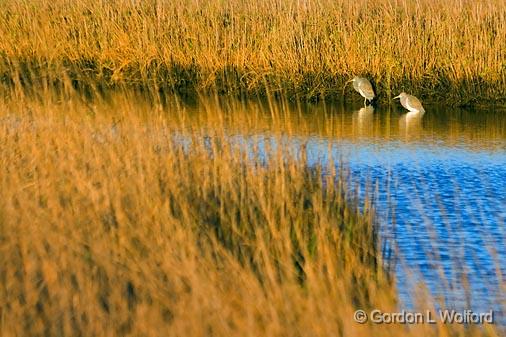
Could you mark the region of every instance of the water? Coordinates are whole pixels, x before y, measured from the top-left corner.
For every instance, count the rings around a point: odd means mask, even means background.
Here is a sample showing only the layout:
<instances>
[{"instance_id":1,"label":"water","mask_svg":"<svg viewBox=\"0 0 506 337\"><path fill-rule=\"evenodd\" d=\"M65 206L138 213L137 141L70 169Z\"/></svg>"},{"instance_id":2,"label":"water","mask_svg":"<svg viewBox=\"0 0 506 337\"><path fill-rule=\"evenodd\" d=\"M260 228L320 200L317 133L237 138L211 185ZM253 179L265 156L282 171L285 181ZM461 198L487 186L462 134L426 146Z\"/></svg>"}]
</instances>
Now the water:
<instances>
[{"instance_id":1,"label":"water","mask_svg":"<svg viewBox=\"0 0 506 337\"><path fill-rule=\"evenodd\" d=\"M382 239L393 244L399 258L395 266L396 279L402 307L413 308L414 294L420 292L420 282L424 283L430 296L443 306L459 310L469 309L479 313L494 309L496 317L502 317L506 299L502 277L506 272L506 111L471 111L427 106L425 115L407 114L402 110L390 107L383 109L361 109L361 106L343 106L338 104L284 105L262 102L253 103L213 102L228 112L219 118L219 126L208 116L213 110L212 105L195 103L187 106L190 121L197 122L210 130L224 126L230 138L240 143L276 146L280 141L295 149L305 146L308 164L326 166L329 160L338 159L351 172L350 179L363 200L368 196L373 197L380 221Z\"/></svg>"}]
</instances>

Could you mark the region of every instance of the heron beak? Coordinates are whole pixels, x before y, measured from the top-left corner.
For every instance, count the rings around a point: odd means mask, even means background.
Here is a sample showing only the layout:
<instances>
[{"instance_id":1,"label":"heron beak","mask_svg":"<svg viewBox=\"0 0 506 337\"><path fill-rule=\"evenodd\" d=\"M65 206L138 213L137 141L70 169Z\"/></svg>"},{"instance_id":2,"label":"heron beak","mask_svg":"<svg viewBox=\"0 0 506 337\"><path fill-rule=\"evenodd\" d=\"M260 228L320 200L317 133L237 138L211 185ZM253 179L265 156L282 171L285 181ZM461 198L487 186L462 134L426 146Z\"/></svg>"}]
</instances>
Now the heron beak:
<instances>
[{"instance_id":1,"label":"heron beak","mask_svg":"<svg viewBox=\"0 0 506 337\"><path fill-rule=\"evenodd\" d=\"M397 96L392 99L396 99L400 98L400 95Z\"/></svg>"},{"instance_id":2,"label":"heron beak","mask_svg":"<svg viewBox=\"0 0 506 337\"><path fill-rule=\"evenodd\" d=\"M343 97L344 95L347 84L353 82L353 79L350 80L346 82L345 83L343 87L342 94Z\"/></svg>"}]
</instances>

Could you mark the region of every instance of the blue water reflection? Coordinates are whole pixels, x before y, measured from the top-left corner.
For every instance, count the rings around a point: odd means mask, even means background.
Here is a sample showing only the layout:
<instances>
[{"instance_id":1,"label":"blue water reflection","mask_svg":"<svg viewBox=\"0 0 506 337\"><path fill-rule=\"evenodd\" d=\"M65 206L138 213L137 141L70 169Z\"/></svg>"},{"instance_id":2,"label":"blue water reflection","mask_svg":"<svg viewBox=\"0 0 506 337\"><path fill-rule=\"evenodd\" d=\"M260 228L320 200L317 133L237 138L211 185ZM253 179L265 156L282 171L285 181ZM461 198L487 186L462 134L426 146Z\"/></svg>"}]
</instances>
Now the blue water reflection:
<instances>
[{"instance_id":1,"label":"blue water reflection","mask_svg":"<svg viewBox=\"0 0 506 337\"><path fill-rule=\"evenodd\" d=\"M254 145L262 152L268 147L275 150L282 142L296 153L304 147L309 165L327 167L329 160L338 159L336 164L349 170L350 183L357 188L362 201L367 197L374 198L376 210L382 225L381 231L383 238L394 245L399 257L395 268L398 288L402 304L411 309L414 305L414 296L422 281L436 301L449 308L461 310L470 309L476 312L495 310L496 316L501 314L506 297L501 288L500 275L506 275L506 151L490 150L475 150L468 147L450 146L442 144L410 143L394 140L378 143L350 141L313 136L307 137L287 136L279 138L266 135L253 135L249 137L235 135L230 138L236 143Z\"/></svg>"},{"instance_id":2,"label":"blue water reflection","mask_svg":"<svg viewBox=\"0 0 506 337\"><path fill-rule=\"evenodd\" d=\"M469 309L479 313L494 309L496 317L504 317L506 258L506 114L497 113L433 110L422 116L392 111L377 111L362 109L351 112L345 110L335 111L325 107L299 109L291 115L287 113L289 131L280 131L279 125L272 131L266 122L257 129L249 129L245 132L231 124L228 134L232 142L247 147L255 160L266 160L262 155L267 149L299 152L305 148L308 165L326 168L331 161L349 173L350 186L355 187L362 203L367 198L373 198L381 229L382 240L394 245L398 258L394 268L402 306L413 308L416 304L416 293L427 287L428 294L444 307L460 310ZM253 114L248 109L242 112L237 109L231 112L233 116ZM258 113L256 119L269 119L271 115Z\"/></svg>"},{"instance_id":3,"label":"blue water reflection","mask_svg":"<svg viewBox=\"0 0 506 337\"><path fill-rule=\"evenodd\" d=\"M332 157L344 160L351 171L351 180L358 184L363 198L368 186L374 185L376 209L383 225L382 235L396 246L400 260L396 267L399 292L405 305L412 306L413 293L417 286L416 282L422 279L433 296L443 300L448 307L478 311L494 310L499 313L506 298L501 290L500 275L506 275L506 151L472 151L468 149L420 144L409 144L393 141L376 146L365 143L336 142L331 145ZM311 139L307 142L308 160L311 164L324 162L329 148L326 140Z\"/></svg>"}]
</instances>

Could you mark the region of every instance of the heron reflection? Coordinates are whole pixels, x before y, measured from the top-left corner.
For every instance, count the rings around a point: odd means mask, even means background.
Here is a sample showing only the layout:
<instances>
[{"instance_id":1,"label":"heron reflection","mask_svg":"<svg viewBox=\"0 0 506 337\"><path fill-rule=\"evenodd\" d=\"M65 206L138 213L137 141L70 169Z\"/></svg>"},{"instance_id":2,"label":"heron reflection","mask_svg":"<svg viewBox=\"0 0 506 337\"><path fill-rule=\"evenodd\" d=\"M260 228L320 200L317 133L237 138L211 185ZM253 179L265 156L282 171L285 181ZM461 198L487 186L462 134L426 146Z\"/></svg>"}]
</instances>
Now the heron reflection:
<instances>
[{"instance_id":1,"label":"heron reflection","mask_svg":"<svg viewBox=\"0 0 506 337\"><path fill-rule=\"evenodd\" d=\"M372 105L370 105L360 109L354 113L352 117L353 119L353 127L355 131L356 136L361 137L368 137L373 135L374 127L373 123L374 121L374 109Z\"/></svg>"},{"instance_id":2,"label":"heron reflection","mask_svg":"<svg viewBox=\"0 0 506 337\"><path fill-rule=\"evenodd\" d=\"M400 135L403 136L407 140L417 139L421 136L423 129L422 123L424 112L408 112L400 117L399 122L399 127Z\"/></svg>"}]
</instances>

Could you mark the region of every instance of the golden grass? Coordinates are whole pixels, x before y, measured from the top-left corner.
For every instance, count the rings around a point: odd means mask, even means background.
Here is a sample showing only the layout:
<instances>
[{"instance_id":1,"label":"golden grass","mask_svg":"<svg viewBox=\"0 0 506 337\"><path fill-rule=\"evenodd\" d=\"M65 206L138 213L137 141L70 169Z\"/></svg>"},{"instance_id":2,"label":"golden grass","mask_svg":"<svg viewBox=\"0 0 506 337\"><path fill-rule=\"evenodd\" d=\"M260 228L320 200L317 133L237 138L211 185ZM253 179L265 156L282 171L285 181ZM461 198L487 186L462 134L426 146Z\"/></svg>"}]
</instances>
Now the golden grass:
<instances>
[{"instance_id":1,"label":"golden grass","mask_svg":"<svg viewBox=\"0 0 506 337\"><path fill-rule=\"evenodd\" d=\"M42 0L34 2L15 0L2 0L0 15L0 78L4 86L51 86L66 80L86 90L99 90L112 85L138 86L153 91L164 89L190 92L205 90L244 94L278 92L295 98L339 97L345 80L357 74L365 75L374 80L382 101L386 101L403 89L424 99L454 104L506 104L506 3L501 0L376 0L254 1L144 1Z\"/></svg>"},{"instance_id":2,"label":"golden grass","mask_svg":"<svg viewBox=\"0 0 506 337\"><path fill-rule=\"evenodd\" d=\"M405 326L357 324L352 319L355 308L395 311L396 302L395 289L382 268L372 208L366 205L365 213L359 212L343 179L333 168L311 168L306 165L304 152L296 153L285 147L267 148L265 164L248 164L250 154L243 146L232 143L219 125L225 120L222 110L213 109L214 128L206 128L186 122L187 113L183 108L166 111L159 106L137 110L130 96L110 102L83 102L77 99L35 101L18 98L0 102L0 271L0 335L7 336L411 336L443 336L500 335L490 326L479 329L439 325L416 325L407 330ZM327 174L322 180L321 169L328 169Z\"/></svg>"}]
</instances>

